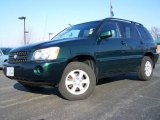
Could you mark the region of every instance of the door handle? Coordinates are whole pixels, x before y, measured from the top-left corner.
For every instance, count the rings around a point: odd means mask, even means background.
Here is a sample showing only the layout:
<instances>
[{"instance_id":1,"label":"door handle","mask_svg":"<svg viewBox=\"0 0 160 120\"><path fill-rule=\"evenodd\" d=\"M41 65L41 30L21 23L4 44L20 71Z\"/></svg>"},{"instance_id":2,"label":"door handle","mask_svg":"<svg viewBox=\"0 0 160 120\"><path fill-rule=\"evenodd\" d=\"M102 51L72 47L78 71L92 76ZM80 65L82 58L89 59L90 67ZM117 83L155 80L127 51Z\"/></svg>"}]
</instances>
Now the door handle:
<instances>
[{"instance_id":1,"label":"door handle","mask_svg":"<svg viewBox=\"0 0 160 120\"><path fill-rule=\"evenodd\" d=\"M143 41L140 41L140 44L143 45L144 44Z\"/></svg>"},{"instance_id":2,"label":"door handle","mask_svg":"<svg viewBox=\"0 0 160 120\"><path fill-rule=\"evenodd\" d=\"M123 45L126 45L126 42L125 41L121 41L122 46Z\"/></svg>"}]
</instances>

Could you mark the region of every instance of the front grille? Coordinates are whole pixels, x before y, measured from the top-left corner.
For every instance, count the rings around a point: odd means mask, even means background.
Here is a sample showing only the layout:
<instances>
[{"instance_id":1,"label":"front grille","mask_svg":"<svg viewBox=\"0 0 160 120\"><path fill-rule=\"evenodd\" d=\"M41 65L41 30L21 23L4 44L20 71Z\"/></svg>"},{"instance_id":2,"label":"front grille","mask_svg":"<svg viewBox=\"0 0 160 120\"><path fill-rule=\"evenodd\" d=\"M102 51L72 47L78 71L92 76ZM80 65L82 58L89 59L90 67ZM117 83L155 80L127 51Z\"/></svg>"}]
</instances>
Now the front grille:
<instances>
[{"instance_id":1,"label":"front grille","mask_svg":"<svg viewBox=\"0 0 160 120\"><path fill-rule=\"evenodd\" d=\"M9 61L7 62L12 63L23 63L28 61L28 56L30 52L26 51L21 51L19 52L11 52L9 55Z\"/></svg>"}]
</instances>

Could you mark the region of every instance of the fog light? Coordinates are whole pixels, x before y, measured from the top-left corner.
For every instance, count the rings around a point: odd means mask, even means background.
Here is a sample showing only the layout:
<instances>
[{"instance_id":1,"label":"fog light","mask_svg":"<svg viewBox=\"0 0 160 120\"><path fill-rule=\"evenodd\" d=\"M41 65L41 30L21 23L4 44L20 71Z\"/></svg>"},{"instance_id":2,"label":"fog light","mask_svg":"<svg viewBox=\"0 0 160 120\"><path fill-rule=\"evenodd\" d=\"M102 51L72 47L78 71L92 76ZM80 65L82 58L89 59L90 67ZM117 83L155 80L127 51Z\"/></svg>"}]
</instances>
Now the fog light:
<instances>
[{"instance_id":1,"label":"fog light","mask_svg":"<svg viewBox=\"0 0 160 120\"><path fill-rule=\"evenodd\" d=\"M43 68L40 66L36 66L34 70L34 72L36 75L40 75L43 74Z\"/></svg>"}]
</instances>

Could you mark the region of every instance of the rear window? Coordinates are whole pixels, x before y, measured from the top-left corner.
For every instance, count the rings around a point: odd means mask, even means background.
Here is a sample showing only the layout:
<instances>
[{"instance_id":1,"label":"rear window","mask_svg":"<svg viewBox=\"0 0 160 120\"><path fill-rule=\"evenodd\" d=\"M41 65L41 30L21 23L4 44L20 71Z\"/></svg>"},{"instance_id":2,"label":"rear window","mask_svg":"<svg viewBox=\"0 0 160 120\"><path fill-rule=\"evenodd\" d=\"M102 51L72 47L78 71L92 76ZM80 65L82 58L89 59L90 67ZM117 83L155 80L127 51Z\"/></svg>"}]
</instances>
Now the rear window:
<instances>
[{"instance_id":1,"label":"rear window","mask_svg":"<svg viewBox=\"0 0 160 120\"><path fill-rule=\"evenodd\" d=\"M153 39L148 30L144 27L140 25L138 25L136 26L140 34L142 39L144 40L142 41L153 41Z\"/></svg>"}]
</instances>

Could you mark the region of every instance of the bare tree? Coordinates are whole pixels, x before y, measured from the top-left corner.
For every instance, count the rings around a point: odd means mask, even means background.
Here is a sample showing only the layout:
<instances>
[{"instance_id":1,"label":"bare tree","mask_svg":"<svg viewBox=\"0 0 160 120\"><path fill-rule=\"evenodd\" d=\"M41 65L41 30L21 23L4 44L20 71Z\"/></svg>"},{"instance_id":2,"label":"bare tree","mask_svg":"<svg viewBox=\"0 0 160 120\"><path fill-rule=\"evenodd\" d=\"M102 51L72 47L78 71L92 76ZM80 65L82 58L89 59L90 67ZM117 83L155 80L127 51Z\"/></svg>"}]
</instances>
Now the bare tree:
<instances>
[{"instance_id":1,"label":"bare tree","mask_svg":"<svg viewBox=\"0 0 160 120\"><path fill-rule=\"evenodd\" d=\"M151 30L150 31L152 35L155 40L158 39L158 38L160 34L160 28L159 28L155 26L151 27Z\"/></svg>"}]
</instances>

